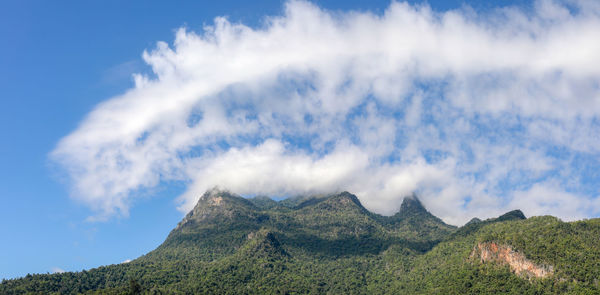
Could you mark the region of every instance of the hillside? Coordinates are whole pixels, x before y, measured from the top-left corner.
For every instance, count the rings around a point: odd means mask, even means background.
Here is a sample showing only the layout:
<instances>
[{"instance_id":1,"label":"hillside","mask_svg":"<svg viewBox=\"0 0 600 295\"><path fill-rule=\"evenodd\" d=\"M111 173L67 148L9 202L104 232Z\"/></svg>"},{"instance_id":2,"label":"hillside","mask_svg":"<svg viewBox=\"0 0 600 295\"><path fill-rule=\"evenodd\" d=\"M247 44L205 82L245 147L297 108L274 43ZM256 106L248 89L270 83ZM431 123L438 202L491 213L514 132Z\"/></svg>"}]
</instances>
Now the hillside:
<instances>
[{"instance_id":1,"label":"hillside","mask_svg":"<svg viewBox=\"0 0 600 295\"><path fill-rule=\"evenodd\" d=\"M500 292L518 294L571 293L575 294L600 292L600 219L566 223L550 216L526 218L520 210L512 211L497 218L482 220L475 219L460 228L448 225L427 211L415 195L406 197L398 213L389 217L374 214L363 207L357 197L347 192L326 196L298 197L277 202L265 197L246 199L226 191L212 190L204 194L190 213L182 220L157 249L129 263L101 267L77 273L30 275L23 278L3 281L0 285L0 294L169 294L182 293L209 294L240 293L261 294L265 293L288 294L323 293L342 294L456 294Z\"/></svg>"}]
</instances>

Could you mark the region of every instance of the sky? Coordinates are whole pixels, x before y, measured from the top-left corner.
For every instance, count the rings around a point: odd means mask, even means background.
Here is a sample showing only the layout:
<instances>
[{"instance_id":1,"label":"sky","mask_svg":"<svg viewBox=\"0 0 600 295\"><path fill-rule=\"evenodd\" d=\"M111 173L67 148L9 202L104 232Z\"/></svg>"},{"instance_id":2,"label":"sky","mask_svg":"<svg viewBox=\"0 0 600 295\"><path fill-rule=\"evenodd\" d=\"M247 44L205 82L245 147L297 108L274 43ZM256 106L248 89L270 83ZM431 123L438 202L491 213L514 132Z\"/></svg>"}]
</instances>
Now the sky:
<instances>
[{"instance_id":1,"label":"sky","mask_svg":"<svg viewBox=\"0 0 600 295\"><path fill-rule=\"evenodd\" d=\"M600 216L600 3L592 0L536 1L434 1L427 2L349 1L221 1L160 2L156 1L3 1L0 5L0 136L0 233L0 278L12 278L31 273L74 271L132 260L157 247L205 190L218 186L247 197L260 194L278 197L348 191L356 194L367 209L382 214L394 214L405 196L415 192L430 211L452 225L461 225L473 217L488 218L519 208L528 216L553 215L567 221Z\"/></svg>"}]
</instances>

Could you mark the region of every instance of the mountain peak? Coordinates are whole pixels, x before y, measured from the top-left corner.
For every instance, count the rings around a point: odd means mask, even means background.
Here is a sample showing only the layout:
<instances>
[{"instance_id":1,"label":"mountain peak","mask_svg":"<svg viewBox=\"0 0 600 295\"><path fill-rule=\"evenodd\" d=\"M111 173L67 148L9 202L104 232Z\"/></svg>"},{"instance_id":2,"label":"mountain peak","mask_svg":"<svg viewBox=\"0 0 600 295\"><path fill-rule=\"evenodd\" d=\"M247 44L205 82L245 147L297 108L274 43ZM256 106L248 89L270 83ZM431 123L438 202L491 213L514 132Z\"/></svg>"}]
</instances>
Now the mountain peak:
<instances>
[{"instance_id":1,"label":"mountain peak","mask_svg":"<svg viewBox=\"0 0 600 295\"><path fill-rule=\"evenodd\" d=\"M393 230L404 232L409 232L421 237L427 237L432 240L441 239L444 235L455 231L455 227L447 224L437 217L432 214L426 209L414 192L413 194L405 197L401 205L400 210L394 215L384 219L391 225Z\"/></svg>"},{"instance_id":2,"label":"mountain peak","mask_svg":"<svg viewBox=\"0 0 600 295\"><path fill-rule=\"evenodd\" d=\"M513 220L522 220L527 219L521 210L514 210L506 213L498 217L494 218L489 218L485 220L480 219L475 217L465 224L457 231L452 236L465 236L472 233L477 231L484 226L489 224L494 223Z\"/></svg>"},{"instance_id":3,"label":"mountain peak","mask_svg":"<svg viewBox=\"0 0 600 295\"><path fill-rule=\"evenodd\" d=\"M213 187L213 188L206 191L200 198L197 204L197 205L201 203L203 200L206 201L213 203L215 205L220 205L220 203L223 199L224 198L232 198L239 197L228 190L219 188L220 187Z\"/></svg>"},{"instance_id":4,"label":"mountain peak","mask_svg":"<svg viewBox=\"0 0 600 295\"><path fill-rule=\"evenodd\" d=\"M513 210L506 213L502 215L497 218L497 221L516 220L520 220L527 219L523 212L522 211L517 209L518 210Z\"/></svg>"},{"instance_id":5,"label":"mountain peak","mask_svg":"<svg viewBox=\"0 0 600 295\"><path fill-rule=\"evenodd\" d=\"M482 220L476 217L473 218L468 222L465 224L465 226L470 224L474 224L482 222Z\"/></svg>"},{"instance_id":6,"label":"mountain peak","mask_svg":"<svg viewBox=\"0 0 600 295\"><path fill-rule=\"evenodd\" d=\"M253 203L242 197L236 194L232 193L228 190L214 187L203 194L198 201L194 209L198 207L214 206L216 207L229 205L230 206L243 206L245 207L250 206L250 207L254 206Z\"/></svg>"},{"instance_id":7,"label":"mountain peak","mask_svg":"<svg viewBox=\"0 0 600 295\"><path fill-rule=\"evenodd\" d=\"M225 190L216 187L205 192L200 198L195 206L178 225L176 229L199 222L211 222L215 223L242 218L253 219L257 208L253 203L242 197Z\"/></svg>"},{"instance_id":8,"label":"mountain peak","mask_svg":"<svg viewBox=\"0 0 600 295\"><path fill-rule=\"evenodd\" d=\"M358 206L362 207L362 205L359 200L356 196L346 191L343 192L333 196L332 199L338 200L338 201L343 203L347 203L351 202Z\"/></svg>"},{"instance_id":9,"label":"mountain peak","mask_svg":"<svg viewBox=\"0 0 600 295\"><path fill-rule=\"evenodd\" d=\"M357 209L361 211L367 211L362 205L359 200L356 196L346 191L330 196L321 200L315 204L319 204L314 208L320 209L331 210L340 210Z\"/></svg>"},{"instance_id":10,"label":"mountain peak","mask_svg":"<svg viewBox=\"0 0 600 295\"><path fill-rule=\"evenodd\" d=\"M405 197L401 205L400 210L401 213L414 212L427 212L427 211L416 195L416 194L413 193L412 195L408 196Z\"/></svg>"}]
</instances>

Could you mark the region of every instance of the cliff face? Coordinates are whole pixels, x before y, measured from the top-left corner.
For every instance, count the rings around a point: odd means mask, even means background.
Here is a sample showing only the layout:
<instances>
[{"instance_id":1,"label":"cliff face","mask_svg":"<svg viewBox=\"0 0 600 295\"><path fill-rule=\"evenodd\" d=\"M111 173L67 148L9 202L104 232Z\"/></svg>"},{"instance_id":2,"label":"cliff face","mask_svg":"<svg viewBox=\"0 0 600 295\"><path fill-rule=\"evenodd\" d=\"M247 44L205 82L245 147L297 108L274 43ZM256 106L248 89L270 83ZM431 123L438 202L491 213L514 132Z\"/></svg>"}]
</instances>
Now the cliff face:
<instances>
[{"instance_id":1,"label":"cliff face","mask_svg":"<svg viewBox=\"0 0 600 295\"><path fill-rule=\"evenodd\" d=\"M503 245L492 242L487 242L485 243L479 243L475 246L471 255L471 258L479 257L482 262L495 262L509 265L512 271L519 275L530 277L544 278L553 274L553 267L548 265L539 265L526 258L523 254L515 251L509 245Z\"/></svg>"}]
</instances>

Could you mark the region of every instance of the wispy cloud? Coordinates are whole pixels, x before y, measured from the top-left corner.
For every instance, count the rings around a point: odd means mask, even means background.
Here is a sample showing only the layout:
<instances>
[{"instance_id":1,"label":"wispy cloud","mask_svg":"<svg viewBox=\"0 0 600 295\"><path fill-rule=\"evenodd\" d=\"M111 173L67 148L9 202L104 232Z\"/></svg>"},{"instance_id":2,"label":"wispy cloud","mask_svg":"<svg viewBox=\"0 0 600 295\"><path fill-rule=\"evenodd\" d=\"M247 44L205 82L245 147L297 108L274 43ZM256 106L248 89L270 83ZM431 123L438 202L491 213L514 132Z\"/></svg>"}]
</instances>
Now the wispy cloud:
<instances>
[{"instance_id":1,"label":"wispy cloud","mask_svg":"<svg viewBox=\"0 0 600 295\"><path fill-rule=\"evenodd\" d=\"M51 269L51 273L63 273L66 271L58 267L52 267Z\"/></svg>"},{"instance_id":2,"label":"wispy cloud","mask_svg":"<svg viewBox=\"0 0 600 295\"><path fill-rule=\"evenodd\" d=\"M474 215L487 217L519 205L526 206L526 214L553 214L569 220L599 213L588 205L598 200L599 193L589 181L600 177L581 168L600 155L600 7L593 1L538 1L530 12L508 7L480 14L471 10L434 11L428 6L393 2L382 15L365 12L329 12L305 1L286 2L283 15L266 18L264 27L252 28L220 18L199 33L180 28L172 45L162 42L142 56L152 69L153 75L136 74L134 88L97 106L75 131L61 140L50 156L64 167L72 180L73 197L90 205L101 218L127 213L134 194L172 180L189 182L188 191L179 198L183 212L190 209L203 191L217 184L242 194L272 194L281 195L348 190L357 194L368 208L387 215L397 209L403 196L417 190L432 211L451 223L462 223ZM553 193L547 197L570 206L548 206L544 194Z\"/></svg>"}]
</instances>

